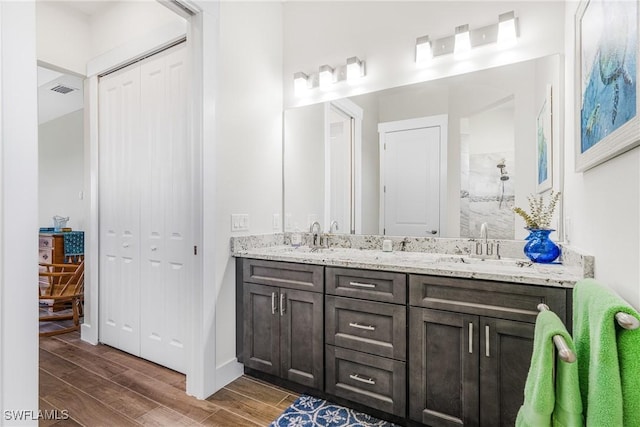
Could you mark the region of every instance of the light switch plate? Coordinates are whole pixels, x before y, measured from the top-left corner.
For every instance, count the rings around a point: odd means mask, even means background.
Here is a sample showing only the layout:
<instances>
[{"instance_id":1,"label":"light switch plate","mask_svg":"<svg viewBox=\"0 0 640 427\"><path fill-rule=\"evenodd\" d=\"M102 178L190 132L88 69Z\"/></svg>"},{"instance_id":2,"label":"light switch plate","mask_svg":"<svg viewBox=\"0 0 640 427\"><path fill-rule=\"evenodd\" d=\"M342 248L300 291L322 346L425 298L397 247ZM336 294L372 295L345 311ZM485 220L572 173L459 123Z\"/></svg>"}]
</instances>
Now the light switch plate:
<instances>
[{"instance_id":1,"label":"light switch plate","mask_svg":"<svg viewBox=\"0 0 640 427\"><path fill-rule=\"evenodd\" d=\"M231 214L231 231L249 231L249 214Z\"/></svg>"}]
</instances>

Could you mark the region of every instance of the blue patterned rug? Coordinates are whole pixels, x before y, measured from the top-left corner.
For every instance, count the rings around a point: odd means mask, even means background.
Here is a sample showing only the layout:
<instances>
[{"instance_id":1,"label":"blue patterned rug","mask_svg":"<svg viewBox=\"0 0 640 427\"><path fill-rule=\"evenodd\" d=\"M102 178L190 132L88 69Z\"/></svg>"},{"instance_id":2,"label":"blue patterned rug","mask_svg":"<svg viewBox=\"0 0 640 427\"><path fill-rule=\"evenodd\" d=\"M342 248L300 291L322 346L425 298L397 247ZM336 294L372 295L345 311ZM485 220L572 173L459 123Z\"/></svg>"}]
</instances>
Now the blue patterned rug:
<instances>
[{"instance_id":1,"label":"blue patterned rug","mask_svg":"<svg viewBox=\"0 0 640 427\"><path fill-rule=\"evenodd\" d=\"M270 427L313 427L317 426L328 427L394 427L395 424L380 420L371 416L316 398L306 395L302 395L275 420L270 425Z\"/></svg>"}]
</instances>

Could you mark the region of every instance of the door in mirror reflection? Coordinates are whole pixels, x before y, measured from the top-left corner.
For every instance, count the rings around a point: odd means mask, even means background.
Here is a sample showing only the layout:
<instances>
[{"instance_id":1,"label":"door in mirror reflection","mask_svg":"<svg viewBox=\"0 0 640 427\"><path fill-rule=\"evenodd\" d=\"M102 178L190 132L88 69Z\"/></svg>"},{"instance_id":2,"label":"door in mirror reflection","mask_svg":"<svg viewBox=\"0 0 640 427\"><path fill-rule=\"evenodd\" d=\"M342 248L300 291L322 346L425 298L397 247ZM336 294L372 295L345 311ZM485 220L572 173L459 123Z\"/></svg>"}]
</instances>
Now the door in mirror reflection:
<instances>
[{"instance_id":1,"label":"door in mirror reflection","mask_svg":"<svg viewBox=\"0 0 640 427\"><path fill-rule=\"evenodd\" d=\"M335 106L331 104L328 118L329 132L328 150L329 170L326 175L328 180L326 184L330 191L326 195L327 200L325 208L328 212L326 228L330 231L341 233L349 233L353 227L352 215L353 209L353 197L354 189L352 176L354 144L353 133L353 118L349 115ZM330 224L337 224L337 229L330 230Z\"/></svg>"},{"instance_id":2,"label":"door in mirror reflection","mask_svg":"<svg viewBox=\"0 0 640 427\"><path fill-rule=\"evenodd\" d=\"M381 183L381 235L439 237L441 225L441 179L442 174L441 165L447 164L440 159L446 153L447 139L447 115L441 115L421 118L382 123L378 126L380 135Z\"/></svg>"}]
</instances>

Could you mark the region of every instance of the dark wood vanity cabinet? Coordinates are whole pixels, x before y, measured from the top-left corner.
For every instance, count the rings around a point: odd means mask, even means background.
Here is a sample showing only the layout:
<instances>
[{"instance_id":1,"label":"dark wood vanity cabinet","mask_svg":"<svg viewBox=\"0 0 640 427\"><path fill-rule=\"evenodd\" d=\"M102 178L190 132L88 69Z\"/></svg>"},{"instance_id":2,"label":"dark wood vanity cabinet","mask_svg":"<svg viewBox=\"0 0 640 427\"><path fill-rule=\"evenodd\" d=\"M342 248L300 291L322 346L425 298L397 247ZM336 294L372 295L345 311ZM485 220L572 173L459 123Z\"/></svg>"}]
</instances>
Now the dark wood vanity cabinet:
<instances>
[{"instance_id":1,"label":"dark wood vanity cabinet","mask_svg":"<svg viewBox=\"0 0 640 427\"><path fill-rule=\"evenodd\" d=\"M323 309L323 266L260 261L247 259L244 263L242 276L243 324L242 360L246 367L267 373L311 388L322 389L324 373L323 356L323 332L324 328Z\"/></svg>"},{"instance_id":2,"label":"dark wood vanity cabinet","mask_svg":"<svg viewBox=\"0 0 640 427\"><path fill-rule=\"evenodd\" d=\"M566 319L566 290L548 287L429 276L411 275L409 281L410 308L409 337L410 394L409 417L413 420L431 426L513 426L523 399L523 392L532 352L537 303L545 302L562 318Z\"/></svg>"},{"instance_id":3,"label":"dark wood vanity cabinet","mask_svg":"<svg viewBox=\"0 0 640 427\"><path fill-rule=\"evenodd\" d=\"M538 303L545 303L568 325L571 289L513 283L260 260L239 258L237 263L238 311L238 358L248 368L306 386L308 390L316 390L324 396L352 402L396 417L402 424L434 426L513 426L523 399L524 386L530 363Z\"/></svg>"}]
</instances>

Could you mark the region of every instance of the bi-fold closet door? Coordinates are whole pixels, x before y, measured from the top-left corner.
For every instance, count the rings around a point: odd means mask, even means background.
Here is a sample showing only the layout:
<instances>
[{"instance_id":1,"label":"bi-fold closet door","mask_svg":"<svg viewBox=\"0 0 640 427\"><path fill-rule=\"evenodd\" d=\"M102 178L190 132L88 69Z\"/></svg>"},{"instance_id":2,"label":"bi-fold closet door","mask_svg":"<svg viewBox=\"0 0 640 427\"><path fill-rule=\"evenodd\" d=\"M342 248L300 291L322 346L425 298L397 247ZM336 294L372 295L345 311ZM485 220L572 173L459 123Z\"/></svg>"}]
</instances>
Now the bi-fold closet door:
<instances>
[{"instance_id":1,"label":"bi-fold closet door","mask_svg":"<svg viewBox=\"0 0 640 427\"><path fill-rule=\"evenodd\" d=\"M181 372L186 371L185 341L187 330L189 284L192 279L192 241L190 229L192 223L191 148L187 135L186 74L186 50L183 44L101 78L99 82L100 232L100 341L133 354Z\"/></svg>"}]
</instances>

